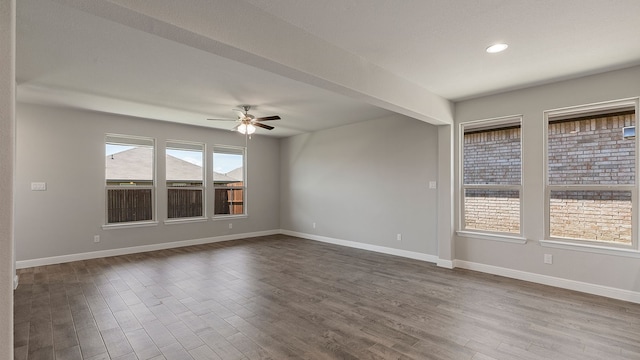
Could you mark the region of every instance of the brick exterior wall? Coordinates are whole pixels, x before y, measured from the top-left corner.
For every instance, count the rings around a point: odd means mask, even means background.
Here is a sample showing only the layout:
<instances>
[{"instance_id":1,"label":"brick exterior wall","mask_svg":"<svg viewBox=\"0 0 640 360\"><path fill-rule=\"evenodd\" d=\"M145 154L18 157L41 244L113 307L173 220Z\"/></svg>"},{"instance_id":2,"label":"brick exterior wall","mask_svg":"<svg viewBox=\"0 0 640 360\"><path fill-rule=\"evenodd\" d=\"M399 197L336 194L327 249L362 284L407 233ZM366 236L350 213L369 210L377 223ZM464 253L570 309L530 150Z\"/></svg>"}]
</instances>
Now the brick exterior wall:
<instances>
[{"instance_id":1,"label":"brick exterior wall","mask_svg":"<svg viewBox=\"0 0 640 360\"><path fill-rule=\"evenodd\" d=\"M586 191L582 192L568 191L553 191L550 200L550 236L558 237L605 241L627 244L631 244L632 238L632 226L631 213L632 209L631 192L621 191L608 191L596 192Z\"/></svg>"},{"instance_id":2,"label":"brick exterior wall","mask_svg":"<svg viewBox=\"0 0 640 360\"><path fill-rule=\"evenodd\" d=\"M520 184L521 180L521 160L520 155L521 151L520 128L509 128L500 130L465 133L464 138L464 184Z\"/></svg>"},{"instance_id":3,"label":"brick exterior wall","mask_svg":"<svg viewBox=\"0 0 640 360\"><path fill-rule=\"evenodd\" d=\"M465 223L466 229L492 231L508 233L520 233L520 201L518 191L493 191L472 189L468 189L465 194ZM500 218L500 222L495 220Z\"/></svg>"},{"instance_id":4,"label":"brick exterior wall","mask_svg":"<svg viewBox=\"0 0 640 360\"><path fill-rule=\"evenodd\" d=\"M635 126L635 115L630 112L564 121L551 121L548 130L548 175L550 185L576 185L613 184L626 185L635 183L635 138L624 139L622 127ZM631 244L631 193L622 191L553 191L550 201L550 230L552 236L617 242ZM520 152L520 128L464 133L464 184L519 184L521 175ZM485 190L467 190L465 196L465 224L467 229L473 229L502 232L519 232L519 213L520 205L517 192L492 192Z\"/></svg>"},{"instance_id":5,"label":"brick exterior wall","mask_svg":"<svg viewBox=\"0 0 640 360\"><path fill-rule=\"evenodd\" d=\"M548 173L550 185L592 184L635 184L635 138L625 139L622 133L622 128L626 126L635 126L635 118L633 114L619 114L621 115L592 118L586 118L576 121L549 122L548 130Z\"/></svg>"}]
</instances>

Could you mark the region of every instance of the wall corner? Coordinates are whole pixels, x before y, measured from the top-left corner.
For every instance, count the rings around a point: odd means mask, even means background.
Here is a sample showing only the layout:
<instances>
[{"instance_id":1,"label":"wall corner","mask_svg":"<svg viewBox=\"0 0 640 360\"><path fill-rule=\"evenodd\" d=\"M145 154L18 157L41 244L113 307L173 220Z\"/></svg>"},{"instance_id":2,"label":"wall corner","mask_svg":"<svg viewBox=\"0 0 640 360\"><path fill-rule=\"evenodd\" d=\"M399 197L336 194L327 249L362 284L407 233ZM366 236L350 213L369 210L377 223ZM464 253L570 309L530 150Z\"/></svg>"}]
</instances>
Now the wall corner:
<instances>
[{"instance_id":1,"label":"wall corner","mask_svg":"<svg viewBox=\"0 0 640 360\"><path fill-rule=\"evenodd\" d=\"M453 260L455 259L454 248L454 187L453 181L454 157L454 148L453 125L442 125L438 127L438 183L437 210L438 208L437 223L438 255L438 266L453 268Z\"/></svg>"}]
</instances>

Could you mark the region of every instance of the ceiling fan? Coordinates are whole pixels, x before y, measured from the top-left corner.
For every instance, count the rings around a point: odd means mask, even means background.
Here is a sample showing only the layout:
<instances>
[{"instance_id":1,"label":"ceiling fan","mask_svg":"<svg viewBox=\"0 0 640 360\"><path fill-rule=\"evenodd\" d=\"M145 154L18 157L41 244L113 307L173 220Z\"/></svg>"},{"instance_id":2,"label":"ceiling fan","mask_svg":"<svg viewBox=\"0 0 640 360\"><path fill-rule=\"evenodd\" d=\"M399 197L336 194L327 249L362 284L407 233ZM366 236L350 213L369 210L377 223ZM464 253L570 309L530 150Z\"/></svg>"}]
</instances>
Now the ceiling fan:
<instances>
[{"instance_id":1,"label":"ceiling fan","mask_svg":"<svg viewBox=\"0 0 640 360\"><path fill-rule=\"evenodd\" d=\"M282 119L277 115L257 118L253 115L247 112L251 109L251 105L240 105L241 109L233 109L239 112L238 119L208 119L206 120L223 121L236 121L237 125L230 131L237 131L243 134L247 135L251 135L256 131L256 127L263 128L267 130L271 130L275 127L267 125L261 123L265 121L277 120Z\"/></svg>"}]
</instances>

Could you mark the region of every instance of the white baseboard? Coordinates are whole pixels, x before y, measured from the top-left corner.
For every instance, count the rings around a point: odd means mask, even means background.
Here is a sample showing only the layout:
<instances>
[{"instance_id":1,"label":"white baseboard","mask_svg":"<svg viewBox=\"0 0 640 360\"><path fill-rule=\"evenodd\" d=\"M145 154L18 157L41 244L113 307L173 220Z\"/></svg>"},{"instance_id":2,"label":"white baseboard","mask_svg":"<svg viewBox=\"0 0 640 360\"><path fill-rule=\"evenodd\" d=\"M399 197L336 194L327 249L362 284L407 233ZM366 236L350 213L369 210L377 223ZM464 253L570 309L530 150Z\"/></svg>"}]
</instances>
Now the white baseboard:
<instances>
[{"instance_id":1,"label":"white baseboard","mask_svg":"<svg viewBox=\"0 0 640 360\"><path fill-rule=\"evenodd\" d=\"M453 269L454 267L454 261L450 260L446 260L438 258L437 263L436 263L438 267L441 267L449 269Z\"/></svg>"},{"instance_id":2,"label":"white baseboard","mask_svg":"<svg viewBox=\"0 0 640 360\"><path fill-rule=\"evenodd\" d=\"M438 263L438 256L398 249L380 246L357 242L326 237L287 230L280 230L281 233L285 235L294 236L306 239L329 243L337 245L367 250L392 255L424 261L434 263Z\"/></svg>"},{"instance_id":3,"label":"white baseboard","mask_svg":"<svg viewBox=\"0 0 640 360\"><path fill-rule=\"evenodd\" d=\"M459 260L454 260L455 267L487 273L520 280L552 286L606 297L636 303L640 303L640 292L638 292L577 281L511 269L489 265Z\"/></svg>"},{"instance_id":4,"label":"white baseboard","mask_svg":"<svg viewBox=\"0 0 640 360\"><path fill-rule=\"evenodd\" d=\"M280 230L270 230L268 231L254 232L197 239L154 244L131 247L90 252L65 255L44 258L16 261L16 268L19 269L70 262L75 261L115 256L152 251L211 243L248 238L252 237L265 236L279 234Z\"/></svg>"}]
</instances>

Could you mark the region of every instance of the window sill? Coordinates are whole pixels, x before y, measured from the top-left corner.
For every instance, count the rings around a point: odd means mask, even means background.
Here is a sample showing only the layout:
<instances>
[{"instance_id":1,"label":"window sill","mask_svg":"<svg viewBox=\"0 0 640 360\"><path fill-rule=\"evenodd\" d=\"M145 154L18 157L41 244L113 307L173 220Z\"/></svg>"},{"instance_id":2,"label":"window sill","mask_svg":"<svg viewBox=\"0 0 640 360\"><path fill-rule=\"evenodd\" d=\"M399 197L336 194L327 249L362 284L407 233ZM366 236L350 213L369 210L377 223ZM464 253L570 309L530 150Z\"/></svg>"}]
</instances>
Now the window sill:
<instances>
[{"instance_id":1,"label":"window sill","mask_svg":"<svg viewBox=\"0 0 640 360\"><path fill-rule=\"evenodd\" d=\"M236 215L220 215L214 216L213 215L212 220L224 220L235 219L248 218L248 215L246 214L240 214Z\"/></svg>"},{"instance_id":2,"label":"window sill","mask_svg":"<svg viewBox=\"0 0 640 360\"><path fill-rule=\"evenodd\" d=\"M456 234L461 237L477 239L495 241L505 242L515 244L526 244L527 239L520 236L512 235L504 235L483 233L470 231L456 231Z\"/></svg>"},{"instance_id":3,"label":"window sill","mask_svg":"<svg viewBox=\"0 0 640 360\"><path fill-rule=\"evenodd\" d=\"M209 218L205 217L195 217L191 218L177 218L164 220L163 223L166 225L182 224L189 223L207 222Z\"/></svg>"},{"instance_id":4,"label":"window sill","mask_svg":"<svg viewBox=\"0 0 640 360\"><path fill-rule=\"evenodd\" d=\"M129 228L148 227L155 226L159 225L157 221L141 221L139 222L119 223L102 225L102 229L105 230L120 229Z\"/></svg>"},{"instance_id":5,"label":"window sill","mask_svg":"<svg viewBox=\"0 0 640 360\"><path fill-rule=\"evenodd\" d=\"M640 258L640 250L629 248L620 248L608 246L587 244L576 243L557 240L539 240L540 245L544 247L556 248L561 249L579 251L601 254L619 256L636 258Z\"/></svg>"}]
</instances>

